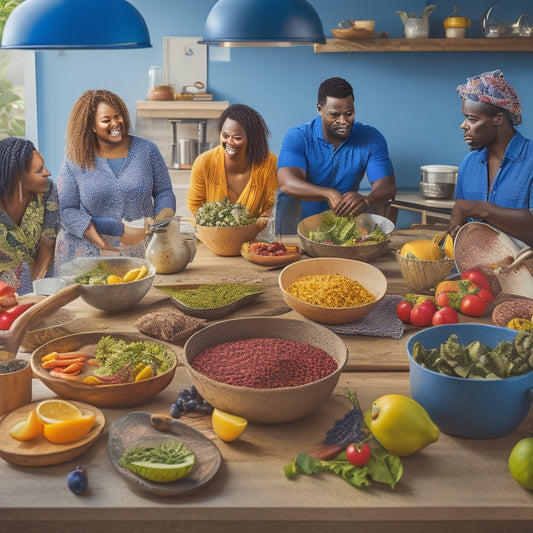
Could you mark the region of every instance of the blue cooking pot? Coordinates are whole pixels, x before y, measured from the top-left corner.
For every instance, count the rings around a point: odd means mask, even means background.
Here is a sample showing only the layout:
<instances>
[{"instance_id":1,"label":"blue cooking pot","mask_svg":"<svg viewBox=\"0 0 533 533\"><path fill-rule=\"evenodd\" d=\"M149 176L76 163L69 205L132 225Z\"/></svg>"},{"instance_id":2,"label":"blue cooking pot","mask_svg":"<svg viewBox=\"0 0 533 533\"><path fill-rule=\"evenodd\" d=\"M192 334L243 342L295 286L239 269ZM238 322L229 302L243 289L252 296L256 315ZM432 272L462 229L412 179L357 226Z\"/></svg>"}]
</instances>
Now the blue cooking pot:
<instances>
[{"instance_id":1,"label":"blue cooking pot","mask_svg":"<svg viewBox=\"0 0 533 533\"><path fill-rule=\"evenodd\" d=\"M468 379L449 376L431 371L419 365L412 357L413 344L420 342L426 349L437 348L453 334L457 334L459 344L466 345L473 341L477 340L492 348L502 341L512 342L518 332L510 329L481 324L468 324L464 323L437 326L422 330L411 337L407 344L410 369L410 384L412 398L424 407L433 421L443 432L464 438L487 439L504 436L518 427L528 413L533 397L533 372L521 376L505 379Z\"/></svg>"}]
</instances>

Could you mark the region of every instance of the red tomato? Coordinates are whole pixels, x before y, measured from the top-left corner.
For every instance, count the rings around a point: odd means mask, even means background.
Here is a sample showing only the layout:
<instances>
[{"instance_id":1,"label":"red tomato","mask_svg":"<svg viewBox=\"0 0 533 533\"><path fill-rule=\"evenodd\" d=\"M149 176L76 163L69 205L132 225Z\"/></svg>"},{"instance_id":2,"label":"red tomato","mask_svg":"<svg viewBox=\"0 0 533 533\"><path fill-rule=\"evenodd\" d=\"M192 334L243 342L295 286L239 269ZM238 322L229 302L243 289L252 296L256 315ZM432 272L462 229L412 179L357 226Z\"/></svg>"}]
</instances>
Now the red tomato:
<instances>
[{"instance_id":1,"label":"red tomato","mask_svg":"<svg viewBox=\"0 0 533 533\"><path fill-rule=\"evenodd\" d=\"M433 315L432 320L432 325L436 326L444 324L452 324L459 323L459 316L457 310L450 306L445 306L440 309Z\"/></svg>"},{"instance_id":2,"label":"red tomato","mask_svg":"<svg viewBox=\"0 0 533 533\"><path fill-rule=\"evenodd\" d=\"M404 323L410 323L410 316L412 308L412 304L406 300L402 300L404 301L399 302L396 308L396 312L399 319Z\"/></svg>"},{"instance_id":3,"label":"red tomato","mask_svg":"<svg viewBox=\"0 0 533 533\"><path fill-rule=\"evenodd\" d=\"M437 308L433 302L429 300L426 300L412 309L410 317L411 324L417 327L424 327L430 325L432 320L433 316L437 310Z\"/></svg>"},{"instance_id":4,"label":"red tomato","mask_svg":"<svg viewBox=\"0 0 533 533\"><path fill-rule=\"evenodd\" d=\"M17 318L34 304L30 303L31 304L23 304L15 306L4 312L0 314L0 330L8 330L16 319Z\"/></svg>"},{"instance_id":5,"label":"red tomato","mask_svg":"<svg viewBox=\"0 0 533 533\"><path fill-rule=\"evenodd\" d=\"M471 294L464 297L461 301L460 310L463 314L474 317L479 317L485 312L486 308L486 303L476 294Z\"/></svg>"},{"instance_id":6,"label":"red tomato","mask_svg":"<svg viewBox=\"0 0 533 533\"><path fill-rule=\"evenodd\" d=\"M461 275L461 279L465 279L470 281L483 288L489 291L491 290L490 284L486 276L481 270L477 269L471 269L466 271Z\"/></svg>"},{"instance_id":7,"label":"red tomato","mask_svg":"<svg viewBox=\"0 0 533 533\"><path fill-rule=\"evenodd\" d=\"M0 282L0 297L9 296L14 296L16 291L14 288L5 283L1 281Z\"/></svg>"},{"instance_id":8,"label":"red tomato","mask_svg":"<svg viewBox=\"0 0 533 533\"><path fill-rule=\"evenodd\" d=\"M360 467L366 465L370 459L371 455L371 449L367 443L364 443L359 446L356 444L352 444L348 445L345 452L348 460L352 465Z\"/></svg>"},{"instance_id":9,"label":"red tomato","mask_svg":"<svg viewBox=\"0 0 533 533\"><path fill-rule=\"evenodd\" d=\"M436 296L436 302L439 307L444 307L449 306L449 298L446 292L442 291L443 292L439 292Z\"/></svg>"},{"instance_id":10,"label":"red tomato","mask_svg":"<svg viewBox=\"0 0 533 533\"><path fill-rule=\"evenodd\" d=\"M485 303L489 303L494 301L495 297L493 293L491 291L481 287L479 291L476 293Z\"/></svg>"}]
</instances>

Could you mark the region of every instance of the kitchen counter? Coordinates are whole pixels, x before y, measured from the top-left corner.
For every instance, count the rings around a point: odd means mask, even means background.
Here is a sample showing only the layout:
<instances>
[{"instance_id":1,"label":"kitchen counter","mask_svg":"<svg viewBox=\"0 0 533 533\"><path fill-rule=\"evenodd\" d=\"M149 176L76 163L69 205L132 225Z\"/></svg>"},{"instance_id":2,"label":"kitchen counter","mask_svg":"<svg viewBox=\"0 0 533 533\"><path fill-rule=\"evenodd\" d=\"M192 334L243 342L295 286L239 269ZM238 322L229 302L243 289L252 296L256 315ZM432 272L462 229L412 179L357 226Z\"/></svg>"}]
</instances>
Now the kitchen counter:
<instances>
[{"instance_id":1,"label":"kitchen counter","mask_svg":"<svg viewBox=\"0 0 533 533\"><path fill-rule=\"evenodd\" d=\"M181 419L201 431L219 447L223 459L221 468L211 482L196 494L186 496L154 497L131 486L116 472L106 453L107 432L111 422L131 411L167 414L179 391L191 384L186 368L178 367L172 384L145 404L129 408L101 409L106 418L106 429L94 446L78 458L68 463L45 467L22 467L0 460L0 533L92 532L101 529L109 533L171 532L216 533L273 532L282 529L286 532L428 532L466 531L471 532L530 531L533 518L533 494L521 488L507 471L507 457L513 445L521 438L528 436L533 424L533 409L519 429L507 437L489 440L466 440L442 434L440 440L412 457L402 459L404 475L394 490L378 484L358 490L329 472L290 481L283 475L283 467L299 453L317 446L336 419L341 418L351 407L345 396L346 390L356 391L361 405L366 410L378 396L389 393L409 394L409 378L405 343L412 331L406 331L400 340L353 336L342 336L350 351L350 362L333 394L316 413L298 421L274 425L250 424L239 440L225 444L214 435L208 418L191 415ZM240 258L219 258L200 245L197 256L184 272L170 276L157 276L156 284L184 283L229 280L260 281L266 285L265 301L247 306L229 317L270 315L302 318L287 308L276 290L278 270L259 267ZM137 316L170 303L153 288L139 305L125 313L109 314L94 310L79 299L67 305L78 314L75 326L78 330L135 331L134 322ZM394 234L390 253L374 262L389 278L389 294L402 294L407 291L396 265L393 250L417 233L407 229ZM75 496L67 489L66 476L77 464L83 464L88 470L89 488L82 496ZM54 395L39 381L33 380L33 401L38 401ZM18 353L23 359L30 354Z\"/></svg>"}]
</instances>

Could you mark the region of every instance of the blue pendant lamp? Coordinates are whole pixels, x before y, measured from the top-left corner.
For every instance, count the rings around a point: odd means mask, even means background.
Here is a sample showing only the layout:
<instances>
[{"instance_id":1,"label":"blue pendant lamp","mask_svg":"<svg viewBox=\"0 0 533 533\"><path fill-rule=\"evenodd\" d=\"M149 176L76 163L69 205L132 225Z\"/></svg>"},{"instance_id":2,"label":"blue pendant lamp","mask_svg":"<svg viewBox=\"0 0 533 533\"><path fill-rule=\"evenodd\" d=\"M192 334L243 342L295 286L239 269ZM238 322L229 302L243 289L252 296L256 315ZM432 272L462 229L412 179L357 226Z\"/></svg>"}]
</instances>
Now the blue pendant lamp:
<instances>
[{"instance_id":1,"label":"blue pendant lamp","mask_svg":"<svg viewBox=\"0 0 533 533\"><path fill-rule=\"evenodd\" d=\"M305 0L219 0L213 7L207 17L204 29L203 40L198 42L205 44L215 44L223 46L276 46L309 45L326 42L321 22L315 9Z\"/></svg>"},{"instance_id":2,"label":"blue pendant lamp","mask_svg":"<svg viewBox=\"0 0 533 533\"><path fill-rule=\"evenodd\" d=\"M125 0L26 0L13 10L5 25L2 41L2 48L39 50L52 49L130 49L152 47L147 26L142 16L134 6Z\"/></svg>"}]
</instances>

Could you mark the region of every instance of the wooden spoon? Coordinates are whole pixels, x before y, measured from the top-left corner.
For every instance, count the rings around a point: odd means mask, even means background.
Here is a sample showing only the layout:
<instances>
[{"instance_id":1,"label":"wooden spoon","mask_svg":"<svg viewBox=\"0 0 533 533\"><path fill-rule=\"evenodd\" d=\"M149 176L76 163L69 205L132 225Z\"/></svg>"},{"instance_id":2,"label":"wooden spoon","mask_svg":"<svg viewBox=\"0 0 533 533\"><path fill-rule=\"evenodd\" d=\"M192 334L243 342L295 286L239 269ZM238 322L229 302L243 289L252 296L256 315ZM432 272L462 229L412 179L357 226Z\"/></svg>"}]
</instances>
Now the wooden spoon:
<instances>
[{"instance_id":1,"label":"wooden spoon","mask_svg":"<svg viewBox=\"0 0 533 533\"><path fill-rule=\"evenodd\" d=\"M35 304L16 319L11 326L9 330L0 331L0 360L7 360L16 358L17 353L22 339L30 326L80 296L81 292L81 284L72 284L45 298Z\"/></svg>"}]
</instances>

